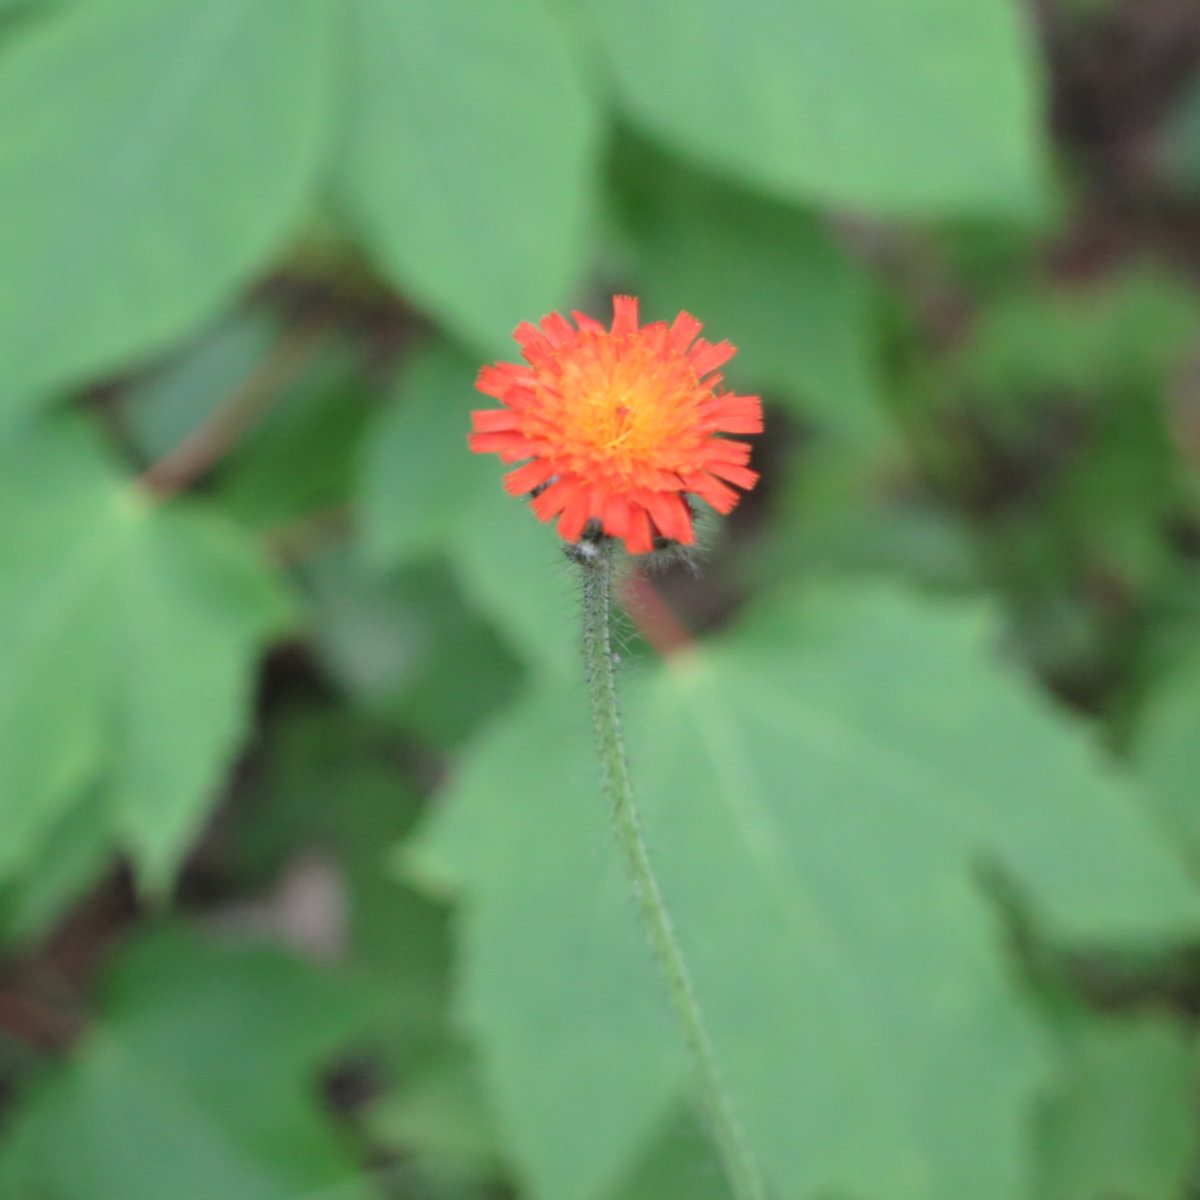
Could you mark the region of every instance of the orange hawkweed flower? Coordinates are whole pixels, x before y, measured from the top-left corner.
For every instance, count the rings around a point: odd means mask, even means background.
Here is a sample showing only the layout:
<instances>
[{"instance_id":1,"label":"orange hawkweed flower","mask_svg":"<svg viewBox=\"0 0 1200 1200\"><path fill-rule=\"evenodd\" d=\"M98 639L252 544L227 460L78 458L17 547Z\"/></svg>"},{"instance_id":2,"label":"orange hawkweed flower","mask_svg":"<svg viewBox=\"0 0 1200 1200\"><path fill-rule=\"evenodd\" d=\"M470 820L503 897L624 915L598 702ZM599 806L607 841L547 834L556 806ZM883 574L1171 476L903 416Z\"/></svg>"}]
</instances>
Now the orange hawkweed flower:
<instances>
[{"instance_id":1,"label":"orange hawkweed flower","mask_svg":"<svg viewBox=\"0 0 1200 1200\"><path fill-rule=\"evenodd\" d=\"M650 553L656 535L685 545L695 542L691 511L683 494L696 494L724 515L741 499L734 487L752 489L759 475L748 467L751 445L720 435L761 433L762 419L760 398L721 391L718 369L736 353L733 345L696 340L702 323L682 312L669 327L663 321L638 328L638 300L617 295L611 332L588 316L574 312L577 329L558 313L545 317L538 328L523 322L514 332L527 365L500 363L482 368L475 386L505 407L474 412L470 448L481 453L496 452L504 462L529 461L505 477L504 486L512 495L534 494L530 506L542 522L558 517L558 533L567 542L578 542L588 527L623 540L630 554Z\"/></svg>"}]
</instances>

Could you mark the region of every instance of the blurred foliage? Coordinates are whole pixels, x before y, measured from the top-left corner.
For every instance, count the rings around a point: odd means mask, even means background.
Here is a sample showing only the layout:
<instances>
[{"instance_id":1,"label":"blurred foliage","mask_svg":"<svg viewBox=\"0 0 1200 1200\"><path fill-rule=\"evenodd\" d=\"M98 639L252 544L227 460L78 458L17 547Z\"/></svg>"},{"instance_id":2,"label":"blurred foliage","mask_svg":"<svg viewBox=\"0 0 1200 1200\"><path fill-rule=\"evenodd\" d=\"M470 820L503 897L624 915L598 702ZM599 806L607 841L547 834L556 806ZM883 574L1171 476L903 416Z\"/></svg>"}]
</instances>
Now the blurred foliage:
<instances>
[{"instance_id":1,"label":"blurred foliage","mask_svg":"<svg viewBox=\"0 0 1200 1200\"><path fill-rule=\"evenodd\" d=\"M1179 1195L1186 1188L1194 1146L1193 1118L1194 1056L1191 1036L1183 1024L1148 1015L1119 1021L1075 1014L1062 1021L1058 1076L1045 1098L1041 1129L1043 1144L1036 1194L1050 1200L1064 1200L1110 1194L1168 1198Z\"/></svg>"},{"instance_id":2,"label":"blurred foliage","mask_svg":"<svg viewBox=\"0 0 1200 1200\"><path fill-rule=\"evenodd\" d=\"M729 1090L775 1200L1193 1200L1200 1192L1195 1031L1200 989L1200 9L1173 0L464 0L0 0L0 1197L29 1200L728 1200L608 829L580 678L573 571L554 538L464 445L480 362L513 355L516 322L575 307L604 319L614 290L639 295L650 320L689 310L738 346L729 385L763 394L769 421L754 453L764 481L727 522L702 519L702 561L629 572L620 635L632 762L653 850Z\"/></svg>"}]
</instances>

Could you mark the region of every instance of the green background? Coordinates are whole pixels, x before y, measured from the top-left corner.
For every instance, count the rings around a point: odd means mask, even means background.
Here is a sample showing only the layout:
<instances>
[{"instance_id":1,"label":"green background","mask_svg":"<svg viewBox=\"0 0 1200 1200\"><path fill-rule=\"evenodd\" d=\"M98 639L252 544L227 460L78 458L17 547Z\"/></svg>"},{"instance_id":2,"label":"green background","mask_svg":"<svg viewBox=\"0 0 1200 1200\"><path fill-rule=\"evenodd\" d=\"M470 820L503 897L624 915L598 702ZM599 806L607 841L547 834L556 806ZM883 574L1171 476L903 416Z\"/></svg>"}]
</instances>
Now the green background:
<instances>
[{"instance_id":1,"label":"green background","mask_svg":"<svg viewBox=\"0 0 1200 1200\"><path fill-rule=\"evenodd\" d=\"M1196 1019L1200 987L1200 17L1167 0L0 0L0 1198L29 1200L730 1200L608 826L581 680L574 573L553 532L500 489L501 465L465 449L479 364L516 357L515 324L574 307L607 321L614 291L638 295L647 321L689 311L738 347L729 385L763 395L762 482L727 521L703 516L701 565L656 568L618 618L624 714L646 830L728 1092L773 1200L1194 1200L1200 1193Z\"/></svg>"}]
</instances>

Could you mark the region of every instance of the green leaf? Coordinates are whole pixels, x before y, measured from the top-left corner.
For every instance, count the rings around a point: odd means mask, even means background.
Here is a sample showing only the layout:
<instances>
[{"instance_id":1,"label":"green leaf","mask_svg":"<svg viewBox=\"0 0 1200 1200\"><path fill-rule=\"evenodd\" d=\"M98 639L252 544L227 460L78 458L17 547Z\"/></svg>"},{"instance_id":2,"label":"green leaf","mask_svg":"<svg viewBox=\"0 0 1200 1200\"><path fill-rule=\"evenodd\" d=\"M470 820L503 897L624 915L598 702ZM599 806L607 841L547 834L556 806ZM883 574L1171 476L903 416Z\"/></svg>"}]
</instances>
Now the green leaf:
<instances>
[{"instance_id":1,"label":"green leaf","mask_svg":"<svg viewBox=\"0 0 1200 1200\"><path fill-rule=\"evenodd\" d=\"M1194 1041L1179 1024L1155 1015L1122 1020L1077 1018L1062 1033L1060 1076L1042 1105L1037 1200L1103 1200L1117 1196L1140 1200L1170 1200L1185 1194L1196 1150L1196 1059Z\"/></svg>"},{"instance_id":2,"label":"green leaf","mask_svg":"<svg viewBox=\"0 0 1200 1200\"><path fill-rule=\"evenodd\" d=\"M34 28L0 63L0 191L5 197L6 218L0 229L0 343L6 347L4 407L19 406L36 394L106 370L167 342L214 312L256 273L291 233L309 202L327 139L332 38L322 0L216 0L198 5L188 0L116 0L79 6Z\"/></svg>"},{"instance_id":3,"label":"green leaf","mask_svg":"<svg viewBox=\"0 0 1200 1200\"><path fill-rule=\"evenodd\" d=\"M448 1184L465 1178L478 1181L494 1177L504 1155L481 1095L476 1064L448 1023L451 962L448 907L434 903L397 879L390 862L394 841L408 834L421 808L395 761L396 745L340 709L324 707L289 710L272 733L254 778L252 797L241 807L235 843L256 873L278 870L302 848L318 844L334 849L347 903L347 962L353 965L355 983L370 1013L369 1039L373 1077L386 1086L361 1114L375 1144L396 1151L425 1178L447 1183L446 1195L460 1196Z\"/></svg>"},{"instance_id":4,"label":"green leaf","mask_svg":"<svg viewBox=\"0 0 1200 1200\"><path fill-rule=\"evenodd\" d=\"M366 434L358 501L362 513L364 549L368 560L376 566L394 566L412 558L438 551L471 515L471 505L490 483L495 504L504 502L495 458L469 453L467 441L472 409L487 404L473 386L479 366L445 344L435 343L414 355L398 379L392 400Z\"/></svg>"},{"instance_id":5,"label":"green leaf","mask_svg":"<svg viewBox=\"0 0 1200 1200\"><path fill-rule=\"evenodd\" d=\"M502 1148L490 1114L484 1106L475 1062L461 1047L439 1053L415 1069L399 1093L384 1100L371 1111L371 1127L388 1145L400 1147L428 1162L431 1174L451 1163L460 1172L483 1177L498 1173L503 1161Z\"/></svg>"},{"instance_id":6,"label":"green leaf","mask_svg":"<svg viewBox=\"0 0 1200 1200\"><path fill-rule=\"evenodd\" d=\"M463 989L459 998L459 1022L481 1045L485 1079L504 1135L538 1196L560 1200L591 1200L623 1175L633 1149L667 1115L686 1069L618 863L603 852L611 839L597 770L590 759L590 725L581 688L545 689L488 732L462 766L449 802L404 862L430 888L468 882L458 924Z\"/></svg>"},{"instance_id":7,"label":"green leaf","mask_svg":"<svg viewBox=\"0 0 1200 1200\"><path fill-rule=\"evenodd\" d=\"M385 575L365 573L349 548L338 548L310 560L301 572L310 600L314 652L335 681L367 710L436 745L449 745L461 741L483 720L510 697L520 677L520 668L491 624L464 603L453 578L440 561ZM471 680L470 689L463 689L463 679Z\"/></svg>"},{"instance_id":8,"label":"green leaf","mask_svg":"<svg viewBox=\"0 0 1200 1200\"><path fill-rule=\"evenodd\" d=\"M1041 165L1037 133L1039 100L1029 38L1010 0L748 0L587 0L623 104L645 130L713 166L779 196L902 214L1030 214L1040 200Z\"/></svg>"},{"instance_id":9,"label":"green leaf","mask_svg":"<svg viewBox=\"0 0 1200 1200\"><path fill-rule=\"evenodd\" d=\"M516 500L502 491L499 477L488 480L473 494L473 504L459 527L452 545L452 562L465 593L483 612L487 612L513 648L529 666L547 672L569 673L577 667L579 658L575 567L562 553L563 544L552 527L537 521L524 500Z\"/></svg>"},{"instance_id":10,"label":"green leaf","mask_svg":"<svg viewBox=\"0 0 1200 1200\"><path fill-rule=\"evenodd\" d=\"M336 515L349 504L367 412L367 392L354 359L346 346L335 343L308 366L294 383L284 389L263 419L247 432L223 465L219 493L225 507L253 529L282 530L286 540L287 525Z\"/></svg>"},{"instance_id":11,"label":"green leaf","mask_svg":"<svg viewBox=\"0 0 1200 1200\"><path fill-rule=\"evenodd\" d=\"M1105 677L1124 652L1113 639L1115 609L1081 602L1103 578L1130 595L1149 595L1172 576L1177 555L1162 533L1191 505L1179 466L1179 420L1167 398L1187 360L1200 311L1194 295L1177 280L1145 268L1116 273L1093 287L1008 293L982 311L971 336L953 357L939 404L945 413L967 409L979 435L951 446L944 465L984 519L986 572L1004 586L1029 652L1048 674L1060 680ZM926 401L938 395L938 387L919 382L914 392Z\"/></svg>"},{"instance_id":12,"label":"green leaf","mask_svg":"<svg viewBox=\"0 0 1200 1200\"><path fill-rule=\"evenodd\" d=\"M529 664L557 670L578 660L570 570L552 527L539 523L522 500L505 495L501 481L505 468L491 456L472 455L466 446L471 409L483 403L473 385L477 367L446 345L435 345L415 357L397 384L395 400L368 434L359 488L366 558L377 570L436 553L448 557L467 599L493 621L515 651Z\"/></svg>"},{"instance_id":13,"label":"green leaf","mask_svg":"<svg viewBox=\"0 0 1200 1200\"><path fill-rule=\"evenodd\" d=\"M1194 294L1169 274L1139 267L1112 274L1100 283L1084 287L1046 291L1007 290L980 313L970 338L951 362L955 382L973 402L995 418L1029 422L1040 418L1047 396L1063 393L1096 397L1109 402L1128 393L1149 391L1157 396L1166 372L1175 368L1189 349L1200 311ZM1139 417L1160 416L1137 407Z\"/></svg>"},{"instance_id":14,"label":"green leaf","mask_svg":"<svg viewBox=\"0 0 1200 1200\"><path fill-rule=\"evenodd\" d=\"M763 390L795 403L803 415L814 415L837 431L876 441L885 431L880 382L870 338L867 279L814 214L745 193L684 170L663 166L648 156L636 156L629 165L628 207L647 307L668 320L681 307L705 321L713 338L730 340L740 351L726 370L733 388Z\"/></svg>"},{"instance_id":15,"label":"green leaf","mask_svg":"<svg viewBox=\"0 0 1200 1200\"><path fill-rule=\"evenodd\" d=\"M43 17L46 11L53 11L53 0L0 0L0 42L5 43L18 31L36 19Z\"/></svg>"},{"instance_id":16,"label":"green leaf","mask_svg":"<svg viewBox=\"0 0 1200 1200\"><path fill-rule=\"evenodd\" d=\"M84 792L41 841L33 855L25 859L18 874L6 882L0 892L0 943L29 942L45 934L68 906L77 900L98 879L113 853L107 808L93 792Z\"/></svg>"},{"instance_id":17,"label":"green leaf","mask_svg":"<svg viewBox=\"0 0 1200 1200\"><path fill-rule=\"evenodd\" d=\"M0 802L6 833L0 853L0 872L10 873L34 853L84 788L99 783L111 837L133 853L147 882L161 887L193 835L243 732L255 660L265 638L282 627L288 613L277 584L236 531L197 507L182 504L158 509L113 471L91 437L80 425L56 423L29 430L0 445L0 622L9 633L0 649Z\"/></svg>"},{"instance_id":18,"label":"green leaf","mask_svg":"<svg viewBox=\"0 0 1200 1200\"><path fill-rule=\"evenodd\" d=\"M586 231L597 148L597 120L562 17L545 0L512 0L501 6L456 0L406 4L403 0L352 0L349 121L342 182L345 201L373 254L396 284L466 338L492 348L519 322L561 305L586 265Z\"/></svg>"},{"instance_id":19,"label":"green leaf","mask_svg":"<svg viewBox=\"0 0 1200 1200\"><path fill-rule=\"evenodd\" d=\"M978 871L999 872L1023 892L1054 939L1087 942L1195 935L1200 903L1145 820L1132 793L1072 726L993 660L994 624L977 611L867 590L812 598L790 595L748 619L743 630L630 683L623 697L631 760L650 845L735 1109L779 1200L838 1193L889 1200L1012 1200L1023 1195L1028 1166L1027 1108L1047 1066L1030 1012L1005 968L996 920ZM427 875L463 889L463 1005L481 1039L498 1106L540 1196L583 1198L634 1152L660 1107L670 1065L661 1058L661 1000L626 903L591 756L581 688L568 684L545 692L488 736L463 765L446 804L414 854ZM591 1131L586 1161L569 1139L580 1125Z\"/></svg>"},{"instance_id":20,"label":"green leaf","mask_svg":"<svg viewBox=\"0 0 1200 1200\"><path fill-rule=\"evenodd\" d=\"M406 1080L414 1058L445 1038L450 951L446 909L396 880L390 861L394 842L410 832L421 808L396 763L396 744L341 709L324 707L288 710L270 736L240 817L235 845L240 851L240 866L258 880L265 874L275 874L315 844L334 850L345 892L349 959L355 964L357 980L375 1012L375 1034L382 1037L382 1067Z\"/></svg>"},{"instance_id":21,"label":"green leaf","mask_svg":"<svg viewBox=\"0 0 1200 1200\"><path fill-rule=\"evenodd\" d=\"M251 550L229 526L182 509L158 513L126 547L116 597L119 608L115 666L124 678L115 691L117 728L111 782L115 827L149 879L164 881L201 820L222 773L241 738L252 697L249 693L257 655L267 635L280 629L285 619L283 600ZM181 682L187 681L186 703L180 703Z\"/></svg>"},{"instance_id":22,"label":"green leaf","mask_svg":"<svg viewBox=\"0 0 1200 1200\"><path fill-rule=\"evenodd\" d=\"M357 1030L358 1013L339 987L279 953L249 948L217 949L178 933L148 937L124 954L100 1018L66 1062L24 1108L0 1158L0 1180L8 1181L7 1195L51 1197L55 1200L214 1200L291 1200L310 1193L335 1200L361 1200L368 1194L333 1131L316 1110L315 1070Z\"/></svg>"},{"instance_id":23,"label":"green leaf","mask_svg":"<svg viewBox=\"0 0 1200 1200\"><path fill-rule=\"evenodd\" d=\"M1200 879L1200 658L1195 653L1183 659L1150 696L1140 717L1135 742L1135 757L1151 805L1189 865L1194 878Z\"/></svg>"},{"instance_id":24,"label":"green leaf","mask_svg":"<svg viewBox=\"0 0 1200 1200\"><path fill-rule=\"evenodd\" d=\"M692 1115L682 1112L670 1120L642 1157L628 1179L613 1194L610 1200L730 1200L730 1193L720 1160L701 1127L698 1113Z\"/></svg>"}]
</instances>

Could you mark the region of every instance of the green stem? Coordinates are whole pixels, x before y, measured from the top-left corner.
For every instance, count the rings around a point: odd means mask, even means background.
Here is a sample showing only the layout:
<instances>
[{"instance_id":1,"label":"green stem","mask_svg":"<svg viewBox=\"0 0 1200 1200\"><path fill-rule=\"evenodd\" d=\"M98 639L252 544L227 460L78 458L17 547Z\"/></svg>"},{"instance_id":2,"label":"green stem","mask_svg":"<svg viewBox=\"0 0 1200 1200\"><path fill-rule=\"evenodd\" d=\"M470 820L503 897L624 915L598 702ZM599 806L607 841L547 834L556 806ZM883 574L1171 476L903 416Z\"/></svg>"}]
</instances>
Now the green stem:
<instances>
[{"instance_id":1,"label":"green stem","mask_svg":"<svg viewBox=\"0 0 1200 1200\"><path fill-rule=\"evenodd\" d=\"M725 1090L689 972L643 839L627 766L618 705L611 637L613 546L611 539L581 542L576 555L583 574L583 631L590 700L605 782L611 805L618 844L625 858L639 910L664 979L678 1025L695 1061L712 1131L736 1200L766 1200L764 1187Z\"/></svg>"}]
</instances>

